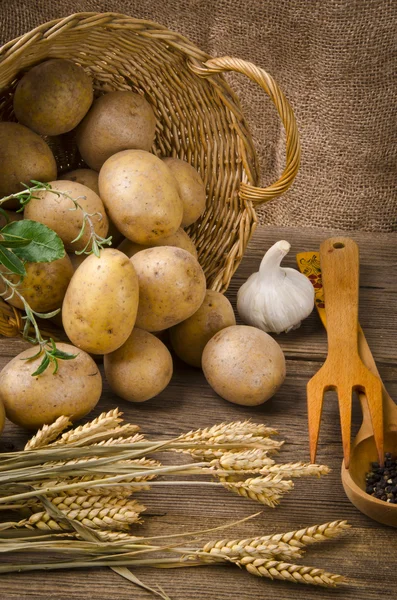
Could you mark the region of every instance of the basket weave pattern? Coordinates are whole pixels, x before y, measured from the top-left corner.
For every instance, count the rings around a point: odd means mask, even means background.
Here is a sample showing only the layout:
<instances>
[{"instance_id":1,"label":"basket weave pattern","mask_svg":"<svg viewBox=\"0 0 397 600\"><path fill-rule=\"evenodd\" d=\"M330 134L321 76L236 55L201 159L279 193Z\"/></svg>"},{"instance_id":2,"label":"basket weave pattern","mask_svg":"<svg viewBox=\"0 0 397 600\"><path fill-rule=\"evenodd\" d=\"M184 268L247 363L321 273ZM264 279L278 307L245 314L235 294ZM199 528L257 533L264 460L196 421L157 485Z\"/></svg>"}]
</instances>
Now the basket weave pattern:
<instances>
[{"instance_id":1,"label":"basket weave pattern","mask_svg":"<svg viewBox=\"0 0 397 600\"><path fill-rule=\"evenodd\" d=\"M300 148L295 119L291 107L271 76L251 63L229 57L211 58L182 36L155 23L116 14L81 13L45 24L0 48L0 119L15 120L12 108L13 93L20 78L27 69L48 58L67 58L81 65L93 78L96 94L118 90L131 90L145 95L156 115L158 125L152 151L159 156L174 156L190 162L199 172L206 186L207 202L205 214L187 230L197 248L199 260L205 272L208 289L225 291L244 254L245 249L257 223L255 206L280 195L291 185L299 166ZM255 150L237 98L221 75L228 71L235 71L246 75L261 86L274 103L286 130L286 168L277 182L265 189L258 187L259 175ZM47 139L56 157L60 173L84 166L71 134ZM10 336L10 310L0 321L0 333ZM20 326L15 319L15 330Z\"/></svg>"}]
</instances>

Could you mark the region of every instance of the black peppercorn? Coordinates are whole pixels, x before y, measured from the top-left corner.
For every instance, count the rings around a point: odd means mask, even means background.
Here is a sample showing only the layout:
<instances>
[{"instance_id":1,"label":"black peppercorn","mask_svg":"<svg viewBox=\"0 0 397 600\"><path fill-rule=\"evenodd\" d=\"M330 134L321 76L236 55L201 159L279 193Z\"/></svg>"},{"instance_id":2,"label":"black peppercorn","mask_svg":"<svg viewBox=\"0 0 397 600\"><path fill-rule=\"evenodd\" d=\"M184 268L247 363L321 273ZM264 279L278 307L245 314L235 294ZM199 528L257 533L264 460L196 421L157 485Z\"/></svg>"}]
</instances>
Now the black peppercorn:
<instances>
[{"instance_id":1,"label":"black peppercorn","mask_svg":"<svg viewBox=\"0 0 397 600\"><path fill-rule=\"evenodd\" d=\"M397 504L397 456L394 460L391 453L385 453L385 460L384 467L381 467L378 462L372 462L370 465L370 470L366 473L365 480L365 491L376 498L393 504Z\"/></svg>"}]
</instances>

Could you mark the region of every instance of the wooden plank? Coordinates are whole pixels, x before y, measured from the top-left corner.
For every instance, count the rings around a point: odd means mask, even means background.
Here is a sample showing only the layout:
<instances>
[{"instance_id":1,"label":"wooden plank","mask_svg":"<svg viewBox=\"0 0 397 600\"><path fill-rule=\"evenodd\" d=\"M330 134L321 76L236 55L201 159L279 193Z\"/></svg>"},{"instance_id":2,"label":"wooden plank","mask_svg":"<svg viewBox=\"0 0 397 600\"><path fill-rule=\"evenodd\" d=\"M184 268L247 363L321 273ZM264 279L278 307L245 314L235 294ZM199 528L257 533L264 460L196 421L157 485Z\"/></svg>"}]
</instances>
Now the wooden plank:
<instances>
[{"instance_id":1,"label":"wooden plank","mask_svg":"<svg viewBox=\"0 0 397 600\"><path fill-rule=\"evenodd\" d=\"M352 533L343 540L321 544L308 550L302 563L322 567L348 576L352 583L349 587L338 592L258 579L234 567L158 571L153 569L140 570L136 575L151 585L161 584L173 599L196 600L227 600L232 596L244 600L273 596L279 600L291 600L296 593L304 600L319 599L376 600L380 597L395 598L397 575L395 568L396 530L375 523L357 511L344 496L339 473L342 452L336 399L332 394L326 397L317 459L332 467L332 474L320 480L298 480L294 489L274 511L235 496L223 489L190 487L158 489L139 495L148 508L144 525L137 528L138 534L171 533L215 526L241 518L262 509L260 516L227 532L218 533L217 537L242 537L289 530L344 517L353 525ZM314 312L298 331L276 337L287 355L287 379L275 397L260 407L248 408L233 405L219 398L209 387L200 371L186 366L176 358L174 376L168 388L156 399L140 405L132 405L115 397L105 382L103 396L90 418L115 406L120 406L127 420L138 423L150 438L173 436L193 428L211 425L217 422L250 418L277 427L286 443L279 457L281 461L308 460L305 384L318 368L326 353L326 336ZM391 395L397 398L397 359L396 286L390 274L397 263L397 249L394 235L356 233L352 236L359 243L361 254L361 321L387 387ZM106 600L110 598L145 600L151 595L136 588L109 570L101 568L93 570L4 575L0 579L0 598L5 600L46 599L69 600L92 598ZM294 266L294 253L319 248L319 243L332 233L314 230L259 228L234 279L228 293L233 303L238 288L248 275L256 269L266 248L279 239L286 239L292 243L291 255L286 260L286 266ZM20 448L29 436L20 429L8 423L0 442L0 449ZM1 339L0 344L0 368L27 345L20 340ZM356 402L352 418L356 431L360 423L360 411Z\"/></svg>"}]
</instances>

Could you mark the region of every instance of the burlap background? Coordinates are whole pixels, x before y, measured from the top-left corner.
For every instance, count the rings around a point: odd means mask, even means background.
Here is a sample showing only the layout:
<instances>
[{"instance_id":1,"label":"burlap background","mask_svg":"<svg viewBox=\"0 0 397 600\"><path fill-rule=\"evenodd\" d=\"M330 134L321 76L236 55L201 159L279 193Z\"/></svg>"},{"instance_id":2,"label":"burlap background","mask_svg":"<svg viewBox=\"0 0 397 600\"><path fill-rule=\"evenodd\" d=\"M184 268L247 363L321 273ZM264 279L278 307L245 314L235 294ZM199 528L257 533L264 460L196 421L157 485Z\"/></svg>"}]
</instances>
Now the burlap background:
<instances>
[{"instance_id":1,"label":"burlap background","mask_svg":"<svg viewBox=\"0 0 397 600\"><path fill-rule=\"evenodd\" d=\"M302 140L302 166L293 188L283 197L268 204L260 210L260 221L265 224L306 226L390 232L397 230L396 160L397 148L396 98L397 46L397 13L395 0L67 0L1 0L0 43L5 42L49 20L84 11L104 12L113 11L156 21L188 37L201 48L213 56L230 55L249 60L266 69L275 77L295 109ZM281 171L283 163L283 134L274 109L263 93L241 77L235 77L232 84L240 97L253 134L260 161L263 185L271 183Z\"/></svg>"}]
</instances>

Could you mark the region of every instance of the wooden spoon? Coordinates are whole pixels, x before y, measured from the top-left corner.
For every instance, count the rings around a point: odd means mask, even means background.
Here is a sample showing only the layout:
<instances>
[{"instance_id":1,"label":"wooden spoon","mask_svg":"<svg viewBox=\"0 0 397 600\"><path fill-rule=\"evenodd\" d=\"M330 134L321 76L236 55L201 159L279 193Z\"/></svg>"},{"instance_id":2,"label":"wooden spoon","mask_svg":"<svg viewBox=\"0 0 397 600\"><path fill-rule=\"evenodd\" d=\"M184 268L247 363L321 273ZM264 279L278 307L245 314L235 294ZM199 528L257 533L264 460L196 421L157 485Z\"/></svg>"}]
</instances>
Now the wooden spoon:
<instances>
[{"instance_id":1,"label":"wooden spoon","mask_svg":"<svg viewBox=\"0 0 397 600\"><path fill-rule=\"evenodd\" d=\"M345 492L349 499L356 508L374 520L387 525L397 527L397 505L388 503L373 497L365 492L365 475L370 469L370 463L377 461L377 452L374 440L371 421L366 397L364 393L358 393L363 413L363 423L352 445L350 466L348 470L342 462L341 474L342 482ZM322 323L326 328L326 318L321 273L319 253L315 251L297 254L297 263L299 268L311 281L315 289L315 304ZM384 422L384 435L385 451L397 456L397 407L382 384L382 399ZM361 359L368 369L375 375L379 376L376 364L361 327L358 326L358 348Z\"/></svg>"}]
</instances>

